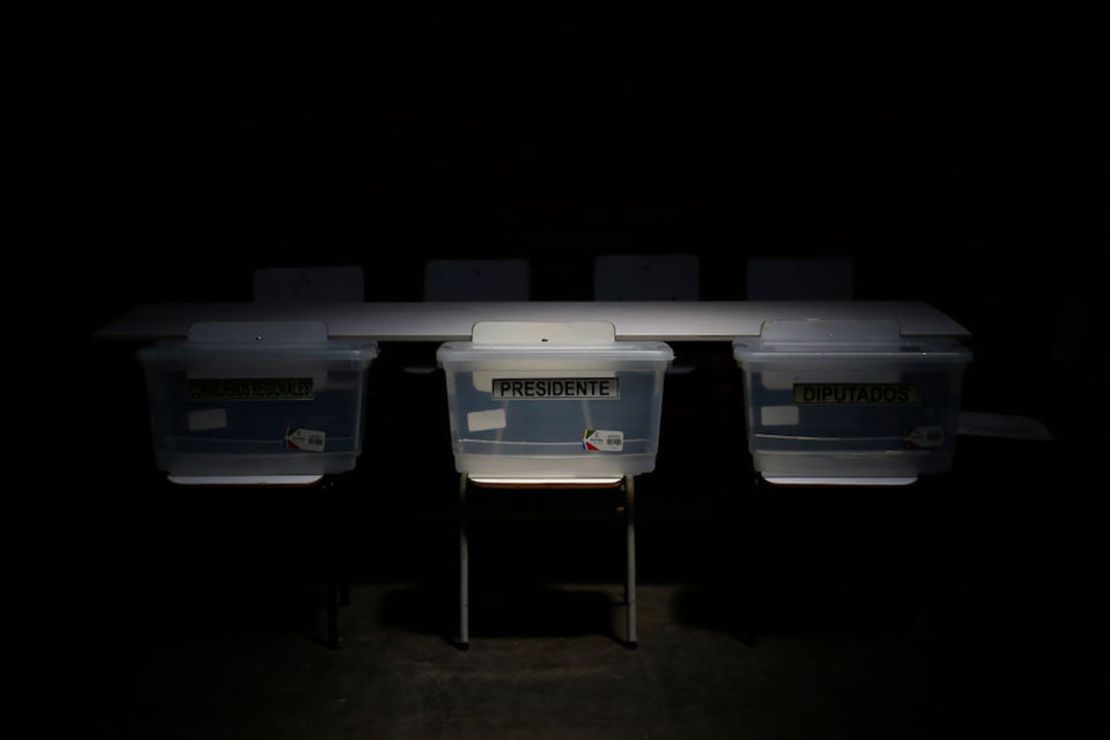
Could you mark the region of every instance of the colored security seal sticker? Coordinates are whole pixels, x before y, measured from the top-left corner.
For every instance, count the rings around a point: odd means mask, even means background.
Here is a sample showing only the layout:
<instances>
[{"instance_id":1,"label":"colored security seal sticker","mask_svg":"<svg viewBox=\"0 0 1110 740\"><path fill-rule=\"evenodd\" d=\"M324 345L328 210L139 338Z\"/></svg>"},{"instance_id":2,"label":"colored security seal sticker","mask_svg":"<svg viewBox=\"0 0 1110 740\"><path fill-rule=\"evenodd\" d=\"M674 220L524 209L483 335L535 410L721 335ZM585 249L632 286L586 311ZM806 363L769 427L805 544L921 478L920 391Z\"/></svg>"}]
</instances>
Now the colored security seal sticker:
<instances>
[{"instance_id":1,"label":"colored security seal sticker","mask_svg":"<svg viewBox=\"0 0 1110 740\"><path fill-rule=\"evenodd\" d=\"M913 448L930 448L943 446L944 442L944 433L942 427L938 426L925 426L911 429L907 431L905 438L907 446Z\"/></svg>"},{"instance_id":2,"label":"colored security seal sticker","mask_svg":"<svg viewBox=\"0 0 1110 740\"><path fill-rule=\"evenodd\" d=\"M585 451L619 452L623 452L623 431L617 431L592 429L588 429L583 432L582 446Z\"/></svg>"},{"instance_id":3,"label":"colored security seal sticker","mask_svg":"<svg viewBox=\"0 0 1110 740\"><path fill-rule=\"evenodd\" d=\"M288 428L285 434L285 444L287 449L295 449L316 452L322 452L325 450L326 438L326 433L322 431L303 429Z\"/></svg>"}]
</instances>

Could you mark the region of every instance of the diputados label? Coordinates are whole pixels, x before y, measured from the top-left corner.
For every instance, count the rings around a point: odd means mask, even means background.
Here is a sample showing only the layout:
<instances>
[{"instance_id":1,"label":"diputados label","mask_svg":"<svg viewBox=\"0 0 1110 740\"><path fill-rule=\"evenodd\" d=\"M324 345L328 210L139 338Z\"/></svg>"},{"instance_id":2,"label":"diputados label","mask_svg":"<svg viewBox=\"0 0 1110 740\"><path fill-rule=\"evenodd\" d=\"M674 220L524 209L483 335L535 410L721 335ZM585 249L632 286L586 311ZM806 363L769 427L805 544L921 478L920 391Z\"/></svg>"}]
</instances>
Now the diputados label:
<instances>
[{"instance_id":1,"label":"diputados label","mask_svg":"<svg viewBox=\"0 0 1110 740\"><path fill-rule=\"evenodd\" d=\"M313 378L241 378L225 379L193 378L187 380L187 398L194 401L235 400L281 401L288 400L314 400L314 385Z\"/></svg>"},{"instance_id":2,"label":"diputados label","mask_svg":"<svg viewBox=\"0 0 1110 740\"><path fill-rule=\"evenodd\" d=\"M616 400L620 398L619 380L613 376L606 378L493 378L492 383L492 399L497 400Z\"/></svg>"},{"instance_id":3,"label":"diputados label","mask_svg":"<svg viewBox=\"0 0 1110 740\"><path fill-rule=\"evenodd\" d=\"M858 405L909 405L920 404L921 400L920 386L914 384L840 383L798 383L793 386L793 400L795 404L802 405L829 404Z\"/></svg>"}]
</instances>

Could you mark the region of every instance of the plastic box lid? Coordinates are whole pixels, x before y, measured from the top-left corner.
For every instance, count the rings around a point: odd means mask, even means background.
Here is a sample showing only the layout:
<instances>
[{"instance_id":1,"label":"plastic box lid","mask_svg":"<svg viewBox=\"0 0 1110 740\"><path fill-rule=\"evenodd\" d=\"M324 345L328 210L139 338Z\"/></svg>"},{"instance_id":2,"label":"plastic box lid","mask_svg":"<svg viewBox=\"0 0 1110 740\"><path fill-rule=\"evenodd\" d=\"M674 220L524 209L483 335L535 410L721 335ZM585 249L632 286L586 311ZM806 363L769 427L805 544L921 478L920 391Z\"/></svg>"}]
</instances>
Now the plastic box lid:
<instances>
[{"instance_id":1,"label":"plastic box lid","mask_svg":"<svg viewBox=\"0 0 1110 740\"><path fill-rule=\"evenodd\" d=\"M894 357L926 361L966 362L971 360L971 352L953 338L945 337L902 336L898 320L834 320L804 319L800 320L780 320L763 322L761 336L740 338L733 341L734 356L738 361L765 360L811 357L865 358Z\"/></svg>"},{"instance_id":2,"label":"plastic box lid","mask_svg":"<svg viewBox=\"0 0 1110 740\"><path fill-rule=\"evenodd\" d=\"M372 361L378 354L378 344L373 341L349 341L328 339L327 326L322 322L197 322L190 327L188 339L164 341L139 351L139 357L144 360L190 360L210 354L261 354L302 359L365 361Z\"/></svg>"},{"instance_id":3,"label":"plastic box lid","mask_svg":"<svg viewBox=\"0 0 1110 740\"><path fill-rule=\"evenodd\" d=\"M671 362L675 355L666 343L649 341L643 342L616 341L614 324L602 321L572 322L540 322L484 321L475 324L472 331L473 342L446 342L437 350L437 361L442 365L446 363L512 358L541 358L556 355L560 358L579 358L597 360Z\"/></svg>"}]
</instances>

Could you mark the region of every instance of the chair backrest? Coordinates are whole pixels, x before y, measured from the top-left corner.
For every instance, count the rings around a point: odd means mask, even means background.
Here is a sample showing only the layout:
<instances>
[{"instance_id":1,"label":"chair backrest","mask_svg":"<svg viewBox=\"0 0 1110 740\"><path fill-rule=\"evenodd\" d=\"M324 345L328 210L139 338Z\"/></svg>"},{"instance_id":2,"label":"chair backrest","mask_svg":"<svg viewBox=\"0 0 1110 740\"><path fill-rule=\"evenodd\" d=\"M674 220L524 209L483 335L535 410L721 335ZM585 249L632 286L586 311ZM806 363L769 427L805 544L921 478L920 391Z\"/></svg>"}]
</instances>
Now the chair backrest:
<instances>
[{"instance_id":1,"label":"chair backrest","mask_svg":"<svg viewBox=\"0 0 1110 740\"><path fill-rule=\"evenodd\" d=\"M752 300L851 300L854 296L854 270L852 257L815 257L811 258L754 258L749 260L747 268L747 299Z\"/></svg>"},{"instance_id":2,"label":"chair backrest","mask_svg":"<svg viewBox=\"0 0 1110 740\"><path fill-rule=\"evenodd\" d=\"M522 259L476 259L472 260L431 260L426 263L424 277L424 300L436 302L463 301L527 301L529 297L529 263Z\"/></svg>"},{"instance_id":3,"label":"chair backrest","mask_svg":"<svg viewBox=\"0 0 1110 740\"><path fill-rule=\"evenodd\" d=\"M333 267L291 268L265 268L256 270L254 274L254 301L264 303L298 301L311 302L344 301L360 302L365 300L364 274L361 266L337 266Z\"/></svg>"},{"instance_id":4,"label":"chair backrest","mask_svg":"<svg viewBox=\"0 0 1110 740\"><path fill-rule=\"evenodd\" d=\"M601 301L650 301L669 300L696 301L700 298L699 259L692 255L603 255L596 258L594 264L594 299Z\"/></svg>"}]
</instances>

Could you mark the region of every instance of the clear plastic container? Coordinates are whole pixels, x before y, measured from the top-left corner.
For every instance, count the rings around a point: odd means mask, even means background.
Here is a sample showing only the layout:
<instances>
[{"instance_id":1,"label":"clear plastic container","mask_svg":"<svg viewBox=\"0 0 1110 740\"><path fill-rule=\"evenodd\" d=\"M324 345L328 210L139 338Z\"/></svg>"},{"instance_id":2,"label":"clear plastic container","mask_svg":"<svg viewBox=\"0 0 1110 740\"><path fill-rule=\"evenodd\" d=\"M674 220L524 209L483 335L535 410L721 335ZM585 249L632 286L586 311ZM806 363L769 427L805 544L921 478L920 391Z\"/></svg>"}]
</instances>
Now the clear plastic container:
<instances>
[{"instance_id":1,"label":"clear plastic container","mask_svg":"<svg viewBox=\"0 0 1110 740\"><path fill-rule=\"evenodd\" d=\"M736 339L733 354L743 370L748 437L755 469L768 479L813 478L914 478L919 474L950 470L954 449L963 372L972 354L954 339L934 337L902 337L896 320L793 320L765 322L760 337Z\"/></svg>"},{"instance_id":2,"label":"clear plastic container","mask_svg":"<svg viewBox=\"0 0 1110 740\"><path fill-rule=\"evenodd\" d=\"M194 324L187 340L165 341L138 352L146 372L152 430L158 468L176 476L323 475L353 470L361 450L367 369L377 354L377 343L328 340L325 324L306 322L209 322Z\"/></svg>"},{"instance_id":3,"label":"clear plastic container","mask_svg":"<svg viewBox=\"0 0 1110 740\"><path fill-rule=\"evenodd\" d=\"M446 375L451 431L457 471L477 476L508 478L579 478L620 476L653 471L658 445L664 374L673 357L672 349L662 342L616 342L612 325L605 322L581 322L573 325L518 322L481 322L475 326L474 342L449 342L440 347L436 356Z\"/></svg>"}]
</instances>

